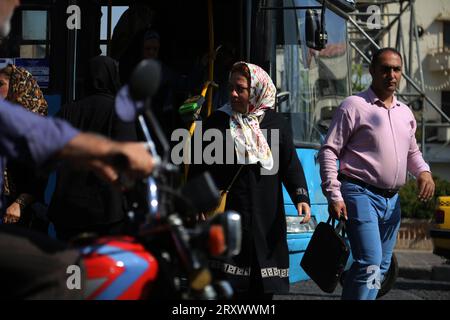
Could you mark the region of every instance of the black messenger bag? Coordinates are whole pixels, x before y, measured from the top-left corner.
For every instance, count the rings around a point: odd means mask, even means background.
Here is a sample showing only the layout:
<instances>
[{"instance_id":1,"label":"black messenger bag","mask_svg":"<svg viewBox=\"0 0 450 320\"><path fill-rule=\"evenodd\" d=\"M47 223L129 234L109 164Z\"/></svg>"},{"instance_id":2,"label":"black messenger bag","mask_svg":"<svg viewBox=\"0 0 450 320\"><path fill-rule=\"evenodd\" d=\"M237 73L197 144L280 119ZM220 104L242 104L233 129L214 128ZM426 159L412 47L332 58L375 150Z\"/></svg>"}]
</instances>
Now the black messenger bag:
<instances>
[{"instance_id":1,"label":"black messenger bag","mask_svg":"<svg viewBox=\"0 0 450 320\"><path fill-rule=\"evenodd\" d=\"M343 237L345 230L345 222L341 219L335 229L335 219L330 217L327 222L320 222L317 226L307 247L300 264L306 273L324 292L331 293L335 290L340 277L346 265L349 255L349 249ZM342 230L342 237L340 234Z\"/></svg>"}]
</instances>

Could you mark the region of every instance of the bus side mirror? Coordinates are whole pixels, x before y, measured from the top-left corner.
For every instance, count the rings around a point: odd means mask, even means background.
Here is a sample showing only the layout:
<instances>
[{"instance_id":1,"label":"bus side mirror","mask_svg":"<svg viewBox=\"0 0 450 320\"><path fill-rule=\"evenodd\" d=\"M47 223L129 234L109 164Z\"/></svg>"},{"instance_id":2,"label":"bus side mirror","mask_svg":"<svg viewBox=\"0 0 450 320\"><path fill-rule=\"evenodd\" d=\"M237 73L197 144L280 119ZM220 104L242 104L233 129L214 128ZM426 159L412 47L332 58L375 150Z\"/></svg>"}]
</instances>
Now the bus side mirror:
<instances>
[{"instance_id":1,"label":"bus side mirror","mask_svg":"<svg viewBox=\"0 0 450 320\"><path fill-rule=\"evenodd\" d=\"M327 33L325 29L324 12L325 8L322 8L322 17L320 17L319 12L314 9L310 9L306 10L305 26L306 44L308 47L317 50L321 50L325 48L327 43L328 37Z\"/></svg>"}]
</instances>

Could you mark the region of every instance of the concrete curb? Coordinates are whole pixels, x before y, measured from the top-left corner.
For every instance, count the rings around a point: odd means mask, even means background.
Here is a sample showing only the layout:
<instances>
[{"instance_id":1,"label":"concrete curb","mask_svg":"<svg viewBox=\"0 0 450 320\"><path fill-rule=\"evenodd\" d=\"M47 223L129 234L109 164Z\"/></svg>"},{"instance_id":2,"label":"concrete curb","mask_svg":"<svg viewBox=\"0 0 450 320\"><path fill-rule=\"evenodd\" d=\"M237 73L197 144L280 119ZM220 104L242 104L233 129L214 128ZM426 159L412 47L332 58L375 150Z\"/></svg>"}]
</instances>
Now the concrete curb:
<instances>
[{"instance_id":1,"label":"concrete curb","mask_svg":"<svg viewBox=\"0 0 450 320\"><path fill-rule=\"evenodd\" d=\"M397 259L399 271L398 272L398 277L410 279L422 280L445 281L450 282L450 264L446 263L446 259L440 256L436 255L431 251L415 250L394 250Z\"/></svg>"},{"instance_id":2,"label":"concrete curb","mask_svg":"<svg viewBox=\"0 0 450 320\"><path fill-rule=\"evenodd\" d=\"M434 266L432 269L432 280L441 281L445 281L450 282L450 265L445 265L441 266Z\"/></svg>"},{"instance_id":3,"label":"concrete curb","mask_svg":"<svg viewBox=\"0 0 450 320\"><path fill-rule=\"evenodd\" d=\"M428 280L439 281L450 282L450 265L440 265L442 266L424 267L420 268L412 267L403 267L399 266L399 270L398 277L417 280Z\"/></svg>"}]
</instances>

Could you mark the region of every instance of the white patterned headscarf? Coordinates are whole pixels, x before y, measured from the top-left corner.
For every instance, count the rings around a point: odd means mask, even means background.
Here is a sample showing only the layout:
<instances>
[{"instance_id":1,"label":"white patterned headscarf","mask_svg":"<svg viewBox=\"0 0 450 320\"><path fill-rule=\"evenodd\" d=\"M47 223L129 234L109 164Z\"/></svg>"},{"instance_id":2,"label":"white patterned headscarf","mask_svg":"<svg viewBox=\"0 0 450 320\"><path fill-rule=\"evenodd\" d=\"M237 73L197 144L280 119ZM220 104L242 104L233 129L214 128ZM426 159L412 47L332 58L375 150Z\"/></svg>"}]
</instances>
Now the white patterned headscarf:
<instances>
[{"instance_id":1,"label":"white patterned headscarf","mask_svg":"<svg viewBox=\"0 0 450 320\"><path fill-rule=\"evenodd\" d=\"M275 108L276 88L268 74L260 67L256 65L244 62L237 62L234 66L241 64L245 64L248 68L250 72L250 90L248 112L246 115L239 112L232 111L230 119L230 126L231 134L234 140L235 149L237 157L238 164L249 164L260 163L264 169L271 170L273 166L273 158L272 153L266 139L262 133L260 126L261 117L266 110Z\"/></svg>"}]
</instances>

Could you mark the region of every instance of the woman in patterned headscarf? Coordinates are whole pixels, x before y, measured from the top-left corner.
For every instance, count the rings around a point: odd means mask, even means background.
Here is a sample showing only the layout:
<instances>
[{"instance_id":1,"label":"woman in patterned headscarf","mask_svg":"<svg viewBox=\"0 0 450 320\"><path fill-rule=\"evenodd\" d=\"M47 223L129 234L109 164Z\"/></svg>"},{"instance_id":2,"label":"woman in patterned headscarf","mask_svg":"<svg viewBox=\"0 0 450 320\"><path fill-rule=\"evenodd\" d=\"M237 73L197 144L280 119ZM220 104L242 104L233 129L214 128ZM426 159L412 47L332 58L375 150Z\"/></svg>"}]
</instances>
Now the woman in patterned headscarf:
<instances>
[{"instance_id":1,"label":"woman in patterned headscarf","mask_svg":"<svg viewBox=\"0 0 450 320\"><path fill-rule=\"evenodd\" d=\"M35 171L18 162L9 161L4 174L3 194L5 198L7 206L2 219L4 223L18 223L25 226L31 225L31 211L27 209L36 201L43 201L46 179L36 175ZM3 98L13 103L18 104L30 111L46 117L48 110L48 105L39 86L34 78L26 69L13 65L9 65L0 71L0 93Z\"/></svg>"},{"instance_id":2,"label":"woman in patterned headscarf","mask_svg":"<svg viewBox=\"0 0 450 320\"><path fill-rule=\"evenodd\" d=\"M276 293L287 293L289 289L289 256L288 252L282 183L284 184L299 214L305 216L304 223L310 220L310 211L308 193L303 171L295 149L289 124L275 110L276 88L269 76L263 69L250 63L238 62L232 66L229 81L230 104L226 105L211 115L203 125L203 130L218 129L222 132L224 150L221 164L193 166L191 175L207 170L211 173L219 189L223 190L230 186L231 180L236 177L230 188L225 209L240 212L242 219L243 235L241 253L231 258L211 261L211 268L232 283L237 298L269 299ZM234 146L231 150L227 149L226 133L230 135ZM227 159L233 159L225 152L234 152L234 164L228 164ZM215 150L215 157L223 150Z\"/></svg>"}]
</instances>

